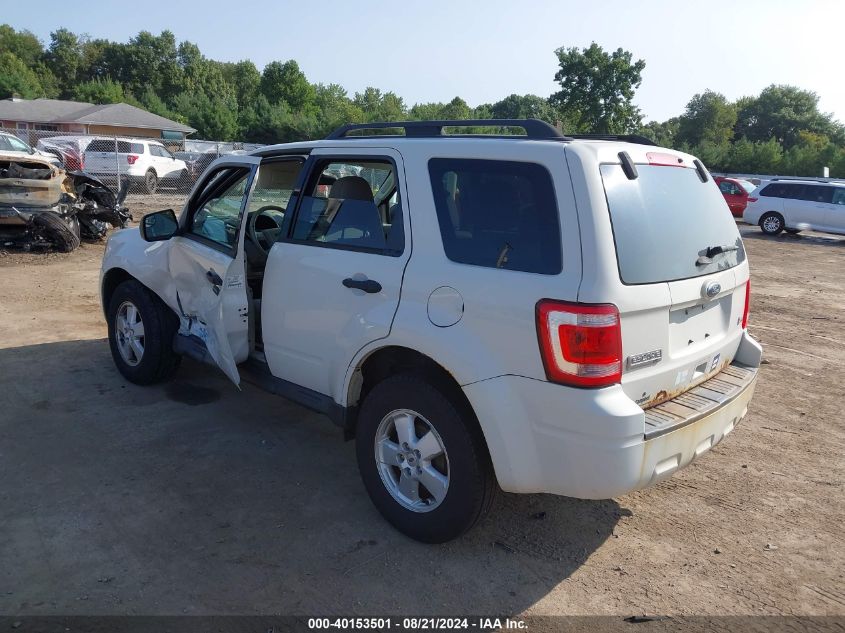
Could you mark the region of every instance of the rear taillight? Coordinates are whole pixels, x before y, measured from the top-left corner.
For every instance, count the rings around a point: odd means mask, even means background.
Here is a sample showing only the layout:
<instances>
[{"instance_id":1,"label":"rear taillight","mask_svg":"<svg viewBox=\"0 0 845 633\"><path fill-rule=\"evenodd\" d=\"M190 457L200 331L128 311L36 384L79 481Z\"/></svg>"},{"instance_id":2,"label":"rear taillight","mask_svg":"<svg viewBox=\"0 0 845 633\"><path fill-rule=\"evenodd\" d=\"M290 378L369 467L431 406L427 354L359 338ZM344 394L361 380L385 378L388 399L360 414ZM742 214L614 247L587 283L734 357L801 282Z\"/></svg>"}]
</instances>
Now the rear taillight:
<instances>
[{"instance_id":1,"label":"rear taillight","mask_svg":"<svg viewBox=\"0 0 845 633\"><path fill-rule=\"evenodd\" d=\"M138 157L137 155L132 155L130 154L126 156L127 160L128 165L132 165L137 161Z\"/></svg>"},{"instance_id":2,"label":"rear taillight","mask_svg":"<svg viewBox=\"0 0 845 633\"><path fill-rule=\"evenodd\" d=\"M744 308L742 320L742 329L746 329L748 321L749 314L750 298L750 279L746 284L745 300L744 304Z\"/></svg>"},{"instance_id":3,"label":"rear taillight","mask_svg":"<svg viewBox=\"0 0 845 633\"><path fill-rule=\"evenodd\" d=\"M757 202L758 200L758 198L756 197L749 197L748 200L748 202Z\"/></svg>"},{"instance_id":4,"label":"rear taillight","mask_svg":"<svg viewBox=\"0 0 845 633\"><path fill-rule=\"evenodd\" d=\"M538 302L536 307L537 329L541 354L547 378L554 382L581 387L599 387L619 383L621 379L622 361L621 329L618 308L609 304L593 305L579 304L545 299Z\"/></svg>"}]
</instances>

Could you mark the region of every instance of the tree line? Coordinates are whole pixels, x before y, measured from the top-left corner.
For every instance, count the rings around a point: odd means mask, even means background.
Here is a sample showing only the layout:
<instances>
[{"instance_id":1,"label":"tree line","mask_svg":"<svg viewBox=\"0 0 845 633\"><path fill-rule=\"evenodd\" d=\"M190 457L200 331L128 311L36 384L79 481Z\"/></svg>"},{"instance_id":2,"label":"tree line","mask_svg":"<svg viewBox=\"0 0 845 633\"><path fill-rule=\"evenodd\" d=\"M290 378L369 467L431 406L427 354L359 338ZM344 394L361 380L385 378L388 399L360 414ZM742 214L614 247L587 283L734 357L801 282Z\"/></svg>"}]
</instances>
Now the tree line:
<instances>
[{"instance_id":1,"label":"tree line","mask_svg":"<svg viewBox=\"0 0 845 633\"><path fill-rule=\"evenodd\" d=\"M845 177L845 128L830 115L819 111L817 94L793 86L771 85L758 94L731 102L722 94L708 90L694 96L681 114L666 121L643 123L643 115L633 102L646 63L625 50L607 51L595 43L582 49L562 47L556 50L558 91L548 96L511 94L499 101L472 107L458 95L448 103L435 102L407 105L400 95L374 87L350 95L340 84L311 83L294 60L270 62L260 71L252 61L222 62L206 58L194 42L178 42L170 30L157 35L143 30L125 43L79 35L60 27L45 46L33 33L0 24L0 97L63 98L99 104L125 102L197 128L197 138L268 143L320 138L344 123L392 120L523 118L540 118L570 133L638 133L660 144L697 154L711 170L816 176L828 165L832 176Z\"/></svg>"}]
</instances>

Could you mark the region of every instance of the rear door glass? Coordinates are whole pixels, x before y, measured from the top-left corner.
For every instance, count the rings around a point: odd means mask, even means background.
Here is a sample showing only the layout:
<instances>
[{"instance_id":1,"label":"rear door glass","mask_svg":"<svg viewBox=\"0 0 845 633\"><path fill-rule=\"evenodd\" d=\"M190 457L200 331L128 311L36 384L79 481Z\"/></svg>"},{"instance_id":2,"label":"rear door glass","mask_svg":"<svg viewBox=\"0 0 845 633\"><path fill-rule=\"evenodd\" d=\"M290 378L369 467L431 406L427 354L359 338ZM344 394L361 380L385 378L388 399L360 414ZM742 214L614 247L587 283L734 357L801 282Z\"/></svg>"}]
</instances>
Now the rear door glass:
<instances>
[{"instance_id":1,"label":"rear door glass","mask_svg":"<svg viewBox=\"0 0 845 633\"><path fill-rule=\"evenodd\" d=\"M550 173L540 164L507 161L468 159L435 158L429 161L430 177L445 254L451 261L479 266L545 274L559 274L562 269L562 256L557 204Z\"/></svg>"},{"instance_id":2,"label":"rear door glass","mask_svg":"<svg viewBox=\"0 0 845 633\"><path fill-rule=\"evenodd\" d=\"M745 253L734 219L728 211L718 188L709 183L702 183L694 169L637 164L638 178L629 181L619 164L604 164L601 169L612 225L621 280L627 284L647 284L691 278L734 267L745 260ZM710 264L698 264L708 247L722 246L726 252L712 255Z\"/></svg>"}]
</instances>

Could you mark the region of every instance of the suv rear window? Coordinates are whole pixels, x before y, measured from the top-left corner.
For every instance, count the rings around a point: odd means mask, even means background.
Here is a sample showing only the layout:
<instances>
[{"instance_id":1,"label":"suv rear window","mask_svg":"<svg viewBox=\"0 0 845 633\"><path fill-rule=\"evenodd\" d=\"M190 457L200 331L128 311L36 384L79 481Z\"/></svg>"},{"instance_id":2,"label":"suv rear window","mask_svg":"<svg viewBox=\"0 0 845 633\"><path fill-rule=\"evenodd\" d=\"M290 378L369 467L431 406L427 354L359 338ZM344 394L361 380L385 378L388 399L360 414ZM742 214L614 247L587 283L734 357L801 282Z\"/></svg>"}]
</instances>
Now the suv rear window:
<instances>
[{"instance_id":1,"label":"suv rear window","mask_svg":"<svg viewBox=\"0 0 845 633\"><path fill-rule=\"evenodd\" d=\"M452 261L479 266L545 274L558 274L563 269L558 212L551 176L543 166L531 163L473 159L434 158L429 161L429 169L435 204L446 256Z\"/></svg>"},{"instance_id":2,"label":"suv rear window","mask_svg":"<svg viewBox=\"0 0 845 633\"><path fill-rule=\"evenodd\" d=\"M95 139L90 142L85 151L90 152L94 152L115 153L115 141L108 139ZM136 143L118 140L117 143L117 149L118 153L123 153L144 154L144 147L142 143Z\"/></svg>"},{"instance_id":3,"label":"suv rear window","mask_svg":"<svg viewBox=\"0 0 845 633\"><path fill-rule=\"evenodd\" d=\"M604 164L601 169L612 225L621 280L626 284L643 284L664 282L696 277L733 267L745 260L745 253L735 222L727 209L718 188L709 183L702 183L694 169L637 164L638 178L629 181L619 164ZM737 249L712 255L710 264L697 265L696 261L714 246L733 247Z\"/></svg>"}]
</instances>

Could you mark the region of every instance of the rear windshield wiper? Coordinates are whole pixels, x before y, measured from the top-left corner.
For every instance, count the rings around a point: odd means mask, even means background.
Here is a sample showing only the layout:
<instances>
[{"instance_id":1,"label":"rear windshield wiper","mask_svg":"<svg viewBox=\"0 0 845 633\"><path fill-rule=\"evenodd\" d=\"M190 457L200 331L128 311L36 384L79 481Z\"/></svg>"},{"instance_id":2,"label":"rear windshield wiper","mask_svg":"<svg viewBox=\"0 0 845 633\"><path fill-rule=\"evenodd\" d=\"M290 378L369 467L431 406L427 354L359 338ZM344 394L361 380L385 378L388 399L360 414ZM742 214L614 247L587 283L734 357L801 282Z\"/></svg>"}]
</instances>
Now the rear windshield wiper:
<instances>
[{"instance_id":1,"label":"rear windshield wiper","mask_svg":"<svg viewBox=\"0 0 845 633\"><path fill-rule=\"evenodd\" d=\"M700 256L695 262L697 266L711 264L713 256L723 253L739 250L739 246L735 244L731 245L722 245L708 246L704 255Z\"/></svg>"}]
</instances>

